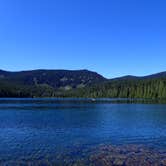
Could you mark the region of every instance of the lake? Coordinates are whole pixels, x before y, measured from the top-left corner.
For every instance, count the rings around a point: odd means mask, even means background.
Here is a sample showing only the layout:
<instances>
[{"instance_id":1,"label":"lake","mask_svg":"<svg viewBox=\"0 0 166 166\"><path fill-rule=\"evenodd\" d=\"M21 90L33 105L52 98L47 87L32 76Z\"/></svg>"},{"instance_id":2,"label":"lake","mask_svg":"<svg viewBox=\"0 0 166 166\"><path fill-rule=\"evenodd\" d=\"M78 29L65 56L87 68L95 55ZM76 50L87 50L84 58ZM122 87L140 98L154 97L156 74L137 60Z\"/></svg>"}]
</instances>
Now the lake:
<instances>
[{"instance_id":1,"label":"lake","mask_svg":"<svg viewBox=\"0 0 166 166\"><path fill-rule=\"evenodd\" d=\"M27 163L32 164L37 163L46 165L46 163L55 163L67 165L72 163L76 160L84 160L97 147L107 147L111 145L113 147L125 147L123 146L132 147L142 147L160 151L165 154L166 144L166 104L149 104L117 102L113 99L103 100L79 99L0 99L0 164L14 165L17 163ZM162 156L164 160L166 156Z\"/></svg>"}]
</instances>

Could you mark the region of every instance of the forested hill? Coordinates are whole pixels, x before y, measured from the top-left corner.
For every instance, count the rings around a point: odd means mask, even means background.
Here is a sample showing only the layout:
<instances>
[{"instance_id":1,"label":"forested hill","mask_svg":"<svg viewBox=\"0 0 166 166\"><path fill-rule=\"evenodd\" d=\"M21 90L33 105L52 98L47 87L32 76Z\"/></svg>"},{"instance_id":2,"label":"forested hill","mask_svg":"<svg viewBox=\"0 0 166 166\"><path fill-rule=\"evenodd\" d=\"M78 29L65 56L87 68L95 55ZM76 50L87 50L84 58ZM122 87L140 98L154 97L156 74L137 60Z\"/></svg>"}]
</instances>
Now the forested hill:
<instances>
[{"instance_id":1,"label":"forested hill","mask_svg":"<svg viewBox=\"0 0 166 166\"><path fill-rule=\"evenodd\" d=\"M2 70L0 70L0 97L49 97L58 95L57 92L63 92L68 91L72 89L75 89L82 88L103 82L107 81L104 77L95 72L90 71L86 70L36 70L28 71L14 72L10 72Z\"/></svg>"},{"instance_id":2,"label":"forested hill","mask_svg":"<svg viewBox=\"0 0 166 166\"><path fill-rule=\"evenodd\" d=\"M75 88L88 86L97 83L102 82L106 80L103 76L100 75L95 72L90 71L86 70L35 70L29 71L13 72L9 72L1 70L0 71L0 83L3 82L15 84L20 85L32 86L37 85L46 85L56 89L60 88L63 89L71 89Z\"/></svg>"},{"instance_id":3,"label":"forested hill","mask_svg":"<svg viewBox=\"0 0 166 166\"><path fill-rule=\"evenodd\" d=\"M159 72L161 73L157 73L150 75L144 76L142 76L138 77L140 76L135 76L129 75L121 77L110 79L113 80L124 80L128 79L135 80L141 80L145 79L143 80L148 79L157 79L166 78L166 72Z\"/></svg>"},{"instance_id":4,"label":"forested hill","mask_svg":"<svg viewBox=\"0 0 166 166\"><path fill-rule=\"evenodd\" d=\"M75 93L78 97L81 93L83 97L101 98L106 98L104 97L113 98L135 98L162 99L166 99L166 77L156 78L144 78L126 77L124 78L123 78L111 80L107 82L96 85L95 86L80 90L80 92L75 91Z\"/></svg>"},{"instance_id":5,"label":"forested hill","mask_svg":"<svg viewBox=\"0 0 166 166\"><path fill-rule=\"evenodd\" d=\"M39 70L16 72L9 72L0 70L0 97L90 97L95 98L99 97L124 98L149 98L166 99L166 72L163 72L147 76L142 77L130 76L126 76L118 78L112 79L107 79L95 72L84 70Z\"/></svg>"},{"instance_id":6,"label":"forested hill","mask_svg":"<svg viewBox=\"0 0 166 166\"><path fill-rule=\"evenodd\" d=\"M86 90L82 90L82 92L77 93L79 94L83 93L83 96L88 96L93 98L97 97L102 98L102 97L119 98L137 98L162 99L166 99L166 72L161 72L159 73L154 74L150 75L141 77L133 76L130 75L122 77L111 79L108 81L94 86L89 88L86 88Z\"/></svg>"}]
</instances>

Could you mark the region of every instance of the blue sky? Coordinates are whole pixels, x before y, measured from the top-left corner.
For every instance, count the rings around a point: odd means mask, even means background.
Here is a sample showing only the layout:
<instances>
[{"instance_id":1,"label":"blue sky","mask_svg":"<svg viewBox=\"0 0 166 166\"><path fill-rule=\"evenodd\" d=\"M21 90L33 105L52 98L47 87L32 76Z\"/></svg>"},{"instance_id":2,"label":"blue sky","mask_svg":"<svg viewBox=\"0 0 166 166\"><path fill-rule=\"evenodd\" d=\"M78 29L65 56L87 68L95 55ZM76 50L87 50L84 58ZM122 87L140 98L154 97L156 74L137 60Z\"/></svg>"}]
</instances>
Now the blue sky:
<instances>
[{"instance_id":1,"label":"blue sky","mask_svg":"<svg viewBox=\"0 0 166 166\"><path fill-rule=\"evenodd\" d=\"M0 68L6 70L16 71L20 70L37 69L87 69L95 71L109 78L130 74L135 75L145 75L166 70L166 0L69 0L0 0Z\"/></svg>"}]
</instances>

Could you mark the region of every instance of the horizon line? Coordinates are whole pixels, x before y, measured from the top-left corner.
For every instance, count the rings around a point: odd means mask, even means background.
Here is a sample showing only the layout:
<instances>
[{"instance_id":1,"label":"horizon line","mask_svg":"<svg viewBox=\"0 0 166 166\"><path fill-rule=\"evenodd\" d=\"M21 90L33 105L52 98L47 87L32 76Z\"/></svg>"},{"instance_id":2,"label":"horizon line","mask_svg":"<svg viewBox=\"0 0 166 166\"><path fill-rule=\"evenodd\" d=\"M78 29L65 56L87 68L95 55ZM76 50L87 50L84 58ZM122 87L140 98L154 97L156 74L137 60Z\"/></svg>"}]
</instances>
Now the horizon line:
<instances>
[{"instance_id":1,"label":"horizon line","mask_svg":"<svg viewBox=\"0 0 166 166\"><path fill-rule=\"evenodd\" d=\"M135 75L129 74L118 76L113 77L109 78L104 76L104 75L99 73L99 72L93 70L87 69L83 68L85 69L66 69L62 68L64 69L60 68L62 69L58 69L42 68L37 68L35 69L31 69L15 70L8 70L0 69L0 71L9 72L19 72L34 71L40 71L38 70L52 71L61 70L66 71L64 70L69 71L84 71L82 70L87 71L94 72L102 76L107 79L114 79L124 77L144 77L153 75L162 73L166 72L166 69L165 71L161 71L148 74L142 75Z\"/></svg>"}]
</instances>

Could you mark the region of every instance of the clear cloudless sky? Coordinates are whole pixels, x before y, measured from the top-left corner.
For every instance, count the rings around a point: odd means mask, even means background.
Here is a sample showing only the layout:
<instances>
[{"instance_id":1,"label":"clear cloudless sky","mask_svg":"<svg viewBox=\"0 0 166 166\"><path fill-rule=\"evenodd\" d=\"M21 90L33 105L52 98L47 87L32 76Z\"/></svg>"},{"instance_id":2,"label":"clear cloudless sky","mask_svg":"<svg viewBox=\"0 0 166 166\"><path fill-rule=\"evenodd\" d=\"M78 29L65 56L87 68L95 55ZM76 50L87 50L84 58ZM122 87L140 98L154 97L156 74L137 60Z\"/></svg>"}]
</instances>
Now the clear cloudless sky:
<instances>
[{"instance_id":1,"label":"clear cloudless sky","mask_svg":"<svg viewBox=\"0 0 166 166\"><path fill-rule=\"evenodd\" d=\"M145 75L166 70L166 0L0 0L0 69L14 71L33 69L87 69L95 71L109 78L130 74L135 75Z\"/></svg>"}]
</instances>

